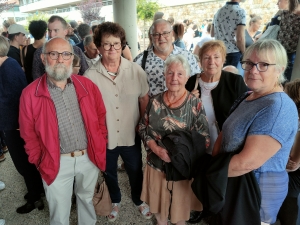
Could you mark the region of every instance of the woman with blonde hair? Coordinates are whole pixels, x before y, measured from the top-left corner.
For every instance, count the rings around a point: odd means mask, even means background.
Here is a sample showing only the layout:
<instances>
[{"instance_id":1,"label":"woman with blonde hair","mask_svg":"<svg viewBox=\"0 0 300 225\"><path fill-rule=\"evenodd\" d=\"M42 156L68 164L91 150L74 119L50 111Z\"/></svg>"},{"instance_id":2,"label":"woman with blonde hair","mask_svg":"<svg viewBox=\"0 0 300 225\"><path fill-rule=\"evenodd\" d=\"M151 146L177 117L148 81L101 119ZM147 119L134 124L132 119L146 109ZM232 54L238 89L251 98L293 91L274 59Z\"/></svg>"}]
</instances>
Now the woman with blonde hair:
<instances>
[{"instance_id":1,"label":"woman with blonde hair","mask_svg":"<svg viewBox=\"0 0 300 225\"><path fill-rule=\"evenodd\" d=\"M256 42L246 49L241 63L244 70L245 70L244 79L248 87L252 92L247 94L227 119L223 125L223 130L219 135L213 150L213 156L222 153L230 152L234 154L230 160L228 168L228 177L238 177L251 172L255 177L261 193L260 218L261 224L271 224L275 223L278 212L287 194L288 188L288 175L286 171L286 165L288 161L290 150L293 144L297 130L298 114L297 109L293 101L284 93L280 84L285 80L283 74L286 68L287 62L287 57L285 49L278 41L267 39Z\"/></svg>"}]
</instances>

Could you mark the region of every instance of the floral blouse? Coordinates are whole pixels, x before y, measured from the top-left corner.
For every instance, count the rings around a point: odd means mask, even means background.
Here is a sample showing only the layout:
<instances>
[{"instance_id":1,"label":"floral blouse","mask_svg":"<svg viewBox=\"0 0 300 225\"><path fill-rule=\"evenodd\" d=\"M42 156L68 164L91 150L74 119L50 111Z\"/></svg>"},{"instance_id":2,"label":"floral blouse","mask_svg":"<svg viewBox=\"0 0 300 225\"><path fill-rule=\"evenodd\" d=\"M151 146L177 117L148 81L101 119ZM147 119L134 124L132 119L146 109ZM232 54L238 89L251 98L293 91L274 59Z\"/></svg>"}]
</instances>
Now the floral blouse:
<instances>
[{"instance_id":1,"label":"floral blouse","mask_svg":"<svg viewBox=\"0 0 300 225\"><path fill-rule=\"evenodd\" d=\"M145 114L142 118L139 124L139 134L140 134L146 150L148 151L148 155L152 152L147 145L147 141L154 140L158 143L164 136L169 134L176 130L196 130L202 135L206 137L206 146L208 147L210 142L208 124L204 108L200 99L189 93L188 94L184 103L180 106L176 108L169 108L165 103L163 99L163 92L151 98L146 109Z\"/></svg>"},{"instance_id":2,"label":"floral blouse","mask_svg":"<svg viewBox=\"0 0 300 225\"><path fill-rule=\"evenodd\" d=\"M278 33L278 41L283 45L287 52L287 53L291 53L296 52L300 31L300 16L293 13L291 13L287 11L283 11L281 15L280 29Z\"/></svg>"}]
</instances>

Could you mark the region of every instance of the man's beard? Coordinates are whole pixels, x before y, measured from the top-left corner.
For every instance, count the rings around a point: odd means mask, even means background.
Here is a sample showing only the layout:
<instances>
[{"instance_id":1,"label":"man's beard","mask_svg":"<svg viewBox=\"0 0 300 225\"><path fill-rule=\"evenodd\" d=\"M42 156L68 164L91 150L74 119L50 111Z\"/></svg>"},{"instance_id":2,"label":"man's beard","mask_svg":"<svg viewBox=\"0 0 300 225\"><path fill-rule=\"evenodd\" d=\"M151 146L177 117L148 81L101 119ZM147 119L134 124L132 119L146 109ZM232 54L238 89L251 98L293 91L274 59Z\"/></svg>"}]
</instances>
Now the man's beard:
<instances>
[{"instance_id":1,"label":"man's beard","mask_svg":"<svg viewBox=\"0 0 300 225\"><path fill-rule=\"evenodd\" d=\"M59 63L53 66L48 65L48 64L46 60L45 70L49 77L55 80L56 81L61 81L66 80L71 76L72 72L72 64L68 69L67 66L61 63Z\"/></svg>"}]
</instances>

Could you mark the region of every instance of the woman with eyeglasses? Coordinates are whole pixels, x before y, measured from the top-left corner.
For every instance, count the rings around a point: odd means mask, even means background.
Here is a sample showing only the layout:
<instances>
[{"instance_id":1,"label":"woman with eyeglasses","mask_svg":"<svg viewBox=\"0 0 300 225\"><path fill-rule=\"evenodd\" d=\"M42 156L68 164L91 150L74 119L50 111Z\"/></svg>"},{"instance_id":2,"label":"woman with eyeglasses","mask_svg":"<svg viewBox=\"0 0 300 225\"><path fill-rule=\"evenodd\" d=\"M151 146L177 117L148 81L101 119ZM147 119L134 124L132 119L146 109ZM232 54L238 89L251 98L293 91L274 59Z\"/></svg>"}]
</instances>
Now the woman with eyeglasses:
<instances>
[{"instance_id":1,"label":"woman with eyeglasses","mask_svg":"<svg viewBox=\"0 0 300 225\"><path fill-rule=\"evenodd\" d=\"M152 215L147 204L140 200L143 179L142 166L141 141L136 131L136 127L140 118L144 113L149 100L148 93L149 89L146 74L138 64L129 61L121 56L122 52L122 47L126 45L125 31L118 23L106 22L97 26L94 32L94 42L99 51L102 56L98 62L91 66L84 75L92 80L99 88L102 94L106 109L106 119L108 131L108 138L106 162L106 170L104 174L112 202L113 206L112 212L107 217L109 222L113 222L118 218L120 210L121 194L118 183L117 172L117 161L120 154L124 162L125 169L128 175L131 188L131 196L133 201L137 208L145 219L150 219Z\"/></svg>"},{"instance_id":2,"label":"woman with eyeglasses","mask_svg":"<svg viewBox=\"0 0 300 225\"><path fill-rule=\"evenodd\" d=\"M286 166L298 127L298 113L295 104L282 90L281 84L285 79L283 75L287 65L287 55L283 46L277 40L263 40L254 43L246 49L241 63L242 67L245 71L244 78L246 85L252 90L239 104L236 109L232 112L223 125L223 129L216 142L213 151L213 156L221 153L230 152L234 153L229 163L228 170L228 177L237 177L250 172L254 173L257 182L261 193L261 199L260 214L261 224L271 224L275 223L279 209L287 194L288 188L288 176L286 170Z\"/></svg>"}]
</instances>

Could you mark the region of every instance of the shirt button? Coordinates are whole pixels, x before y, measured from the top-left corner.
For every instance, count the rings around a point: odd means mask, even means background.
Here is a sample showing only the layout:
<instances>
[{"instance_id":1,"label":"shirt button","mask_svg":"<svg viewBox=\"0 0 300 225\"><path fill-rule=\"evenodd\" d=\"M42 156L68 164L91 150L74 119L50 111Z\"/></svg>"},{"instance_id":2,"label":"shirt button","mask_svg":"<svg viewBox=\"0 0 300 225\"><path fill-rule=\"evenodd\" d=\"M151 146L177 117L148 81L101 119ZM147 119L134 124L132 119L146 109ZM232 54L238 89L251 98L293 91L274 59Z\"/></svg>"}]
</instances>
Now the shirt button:
<instances>
[{"instance_id":1,"label":"shirt button","mask_svg":"<svg viewBox=\"0 0 300 225\"><path fill-rule=\"evenodd\" d=\"M116 107L117 110L119 107Z\"/></svg>"},{"instance_id":2,"label":"shirt button","mask_svg":"<svg viewBox=\"0 0 300 225\"><path fill-rule=\"evenodd\" d=\"M114 96L118 97L118 94L117 94Z\"/></svg>"},{"instance_id":3,"label":"shirt button","mask_svg":"<svg viewBox=\"0 0 300 225\"><path fill-rule=\"evenodd\" d=\"M116 83L113 83L113 85L116 85Z\"/></svg>"},{"instance_id":4,"label":"shirt button","mask_svg":"<svg viewBox=\"0 0 300 225\"><path fill-rule=\"evenodd\" d=\"M118 131L117 131L118 133L120 132Z\"/></svg>"},{"instance_id":5,"label":"shirt button","mask_svg":"<svg viewBox=\"0 0 300 225\"><path fill-rule=\"evenodd\" d=\"M119 119L116 120L119 121Z\"/></svg>"}]
</instances>

